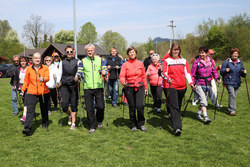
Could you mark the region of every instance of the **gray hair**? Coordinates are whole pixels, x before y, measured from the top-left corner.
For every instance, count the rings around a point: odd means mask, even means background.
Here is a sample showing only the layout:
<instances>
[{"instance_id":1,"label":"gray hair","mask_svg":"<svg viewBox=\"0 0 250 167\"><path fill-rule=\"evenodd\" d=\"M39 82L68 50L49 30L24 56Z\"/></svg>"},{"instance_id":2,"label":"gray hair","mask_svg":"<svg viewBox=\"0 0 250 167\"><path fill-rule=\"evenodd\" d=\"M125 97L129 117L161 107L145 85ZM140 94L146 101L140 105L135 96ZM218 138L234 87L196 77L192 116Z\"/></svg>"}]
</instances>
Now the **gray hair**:
<instances>
[{"instance_id":1,"label":"gray hair","mask_svg":"<svg viewBox=\"0 0 250 167\"><path fill-rule=\"evenodd\" d=\"M19 58L19 55L15 55L14 54L13 59L15 58Z\"/></svg>"},{"instance_id":2,"label":"gray hair","mask_svg":"<svg viewBox=\"0 0 250 167\"><path fill-rule=\"evenodd\" d=\"M160 56L156 53L154 53L151 58L153 61L153 57L156 57L158 61L160 58Z\"/></svg>"},{"instance_id":3,"label":"gray hair","mask_svg":"<svg viewBox=\"0 0 250 167\"><path fill-rule=\"evenodd\" d=\"M87 48L92 47L93 47L95 51L95 46L92 44L88 44L85 46L85 50L87 50Z\"/></svg>"}]
</instances>

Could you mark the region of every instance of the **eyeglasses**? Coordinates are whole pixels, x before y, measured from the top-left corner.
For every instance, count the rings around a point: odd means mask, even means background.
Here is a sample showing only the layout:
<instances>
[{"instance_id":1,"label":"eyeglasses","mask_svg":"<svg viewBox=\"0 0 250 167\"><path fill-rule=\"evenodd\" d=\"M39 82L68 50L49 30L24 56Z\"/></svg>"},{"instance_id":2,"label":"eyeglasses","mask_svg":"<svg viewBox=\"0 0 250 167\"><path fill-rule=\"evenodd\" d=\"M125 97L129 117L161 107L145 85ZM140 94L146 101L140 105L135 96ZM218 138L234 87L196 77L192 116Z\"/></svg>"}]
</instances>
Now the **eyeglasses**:
<instances>
[{"instance_id":1,"label":"eyeglasses","mask_svg":"<svg viewBox=\"0 0 250 167\"><path fill-rule=\"evenodd\" d=\"M66 51L67 54L72 54L74 52L72 51Z\"/></svg>"},{"instance_id":2,"label":"eyeglasses","mask_svg":"<svg viewBox=\"0 0 250 167\"><path fill-rule=\"evenodd\" d=\"M48 61L52 61L50 60L46 60L46 62Z\"/></svg>"},{"instance_id":3,"label":"eyeglasses","mask_svg":"<svg viewBox=\"0 0 250 167\"><path fill-rule=\"evenodd\" d=\"M155 53L149 53L149 55L153 55Z\"/></svg>"},{"instance_id":4,"label":"eyeglasses","mask_svg":"<svg viewBox=\"0 0 250 167\"><path fill-rule=\"evenodd\" d=\"M54 58L58 58L60 56L54 56Z\"/></svg>"}]
</instances>

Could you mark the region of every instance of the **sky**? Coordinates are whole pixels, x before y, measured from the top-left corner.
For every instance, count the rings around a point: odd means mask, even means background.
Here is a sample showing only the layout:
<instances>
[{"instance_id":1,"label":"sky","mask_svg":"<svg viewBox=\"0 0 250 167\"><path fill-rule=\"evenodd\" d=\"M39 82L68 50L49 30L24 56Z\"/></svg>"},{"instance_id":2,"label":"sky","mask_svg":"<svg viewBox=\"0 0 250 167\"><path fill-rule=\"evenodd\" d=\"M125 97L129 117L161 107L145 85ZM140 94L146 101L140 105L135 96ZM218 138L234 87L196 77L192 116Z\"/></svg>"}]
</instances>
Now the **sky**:
<instances>
[{"instance_id":1,"label":"sky","mask_svg":"<svg viewBox=\"0 0 250 167\"><path fill-rule=\"evenodd\" d=\"M168 26L173 19L175 28L174 30L176 38L185 38L186 34L194 32L197 25L209 19L215 20L221 18L227 21L230 17L241 14L245 12L250 13L250 0L178 0L174 1L164 0L96 0L92 1L82 0L76 0L77 31L79 31L82 25L89 21L95 26L98 33L98 37L101 37L106 31L111 30L120 34L127 40L128 45L134 42L146 42L150 36L153 40L155 37L170 38L171 29ZM0 20L8 20L12 28L17 31L21 42L26 42L22 37L23 27L25 23L29 18L31 14L35 15L42 16L42 19L54 25L53 34L54 34L62 29L67 30L73 30L73 0L0 0Z\"/></svg>"}]
</instances>

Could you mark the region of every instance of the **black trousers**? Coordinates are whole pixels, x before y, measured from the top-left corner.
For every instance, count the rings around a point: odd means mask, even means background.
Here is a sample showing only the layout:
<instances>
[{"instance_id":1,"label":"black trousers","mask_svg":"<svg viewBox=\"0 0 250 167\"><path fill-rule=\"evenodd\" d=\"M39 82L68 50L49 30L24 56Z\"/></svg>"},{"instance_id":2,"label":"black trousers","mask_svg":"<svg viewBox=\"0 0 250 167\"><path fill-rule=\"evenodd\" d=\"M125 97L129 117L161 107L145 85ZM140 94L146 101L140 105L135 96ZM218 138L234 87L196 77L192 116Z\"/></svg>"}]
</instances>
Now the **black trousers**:
<instances>
[{"instance_id":1,"label":"black trousers","mask_svg":"<svg viewBox=\"0 0 250 167\"><path fill-rule=\"evenodd\" d=\"M164 89L160 86L154 86L150 85L152 96L153 94L154 106L154 107L161 108L162 100L162 91Z\"/></svg>"},{"instance_id":2,"label":"black trousers","mask_svg":"<svg viewBox=\"0 0 250 167\"><path fill-rule=\"evenodd\" d=\"M63 111L63 112L67 112L68 110L69 104L71 104L71 108L72 112L77 112L78 96L78 89L77 85L69 86L64 85L62 86L61 87L61 103Z\"/></svg>"},{"instance_id":3,"label":"black trousers","mask_svg":"<svg viewBox=\"0 0 250 167\"><path fill-rule=\"evenodd\" d=\"M26 97L26 102L25 102L27 107L26 122L25 120L24 127L26 129L32 129L32 123L34 118L36 103L37 105L37 98L39 98L40 107L42 118L42 124L47 124L48 122L48 109L49 93L43 95L37 95L27 94Z\"/></svg>"},{"instance_id":4,"label":"black trousers","mask_svg":"<svg viewBox=\"0 0 250 167\"><path fill-rule=\"evenodd\" d=\"M172 88L164 88L164 92L166 96L168 94L167 105L167 109L170 114L171 114L171 119L172 125L174 132L177 129L182 129L181 111L181 108L182 100L186 92L186 89L179 90ZM167 91L168 91L170 92L167 93Z\"/></svg>"},{"instance_id":5,"label":"black trousers","mask_svg":"<svg viewBox=\"0 0 250 167\"><path fill-rule=\"evenodd\" d=\"M134 87L126 87L124 92L128 102L129 106L129 110L130 120L133 128L134 127L139 127L145 124L144 109L144 102L145 90L144 86L140 87L139 87L137 91L136 91ZM136 117L136 113L135 109L137 109L137 119Z\"/></svg>"},{"instance_id":6,"label":"black trousers","mask_svg":"<svg viewBox=\"0 0 250 167\"><path fill-rule=\"evenodd\" d=\"M49 89L50 91L50 96L52 100L55 107L57 107L57 93L56 88ZM49 110L51 106L50 101L49 100Z\"/></svg>"},{"instance_id":7,"label":"black trousers","mask_svg":"<svg viewBox=\"0 0 250 167\"><path fill-rule=\"evenodd\" d=\"M104 99L104 95L103 88L100 88L96 89L85 89L84 91L84 95L86 107L88 120L90 128L91 129L95 129L98 121L101 124L104 118L104 106L105 108ZM95 107L97 111L96 112L96 117L95 119L94 106L94 98L95 100ZM97 122L96 121L97 119Z\"/></svg>"}]
</instances>

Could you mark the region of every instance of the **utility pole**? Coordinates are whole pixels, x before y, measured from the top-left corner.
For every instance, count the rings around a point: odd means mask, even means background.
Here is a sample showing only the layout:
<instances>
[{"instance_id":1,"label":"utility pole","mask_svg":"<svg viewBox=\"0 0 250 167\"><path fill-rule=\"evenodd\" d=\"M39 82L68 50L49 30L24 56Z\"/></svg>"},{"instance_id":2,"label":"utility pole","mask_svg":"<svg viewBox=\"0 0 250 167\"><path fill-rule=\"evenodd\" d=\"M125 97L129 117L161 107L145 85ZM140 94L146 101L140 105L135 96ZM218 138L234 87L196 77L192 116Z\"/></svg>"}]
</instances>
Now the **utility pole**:
<instances>
[{"instance_id":1,"label":"utility pole","mask_svg":"<svg viewBox=\"0 0 250 167\"><path fill-rule=\"evenodd\" d=\"M76 29L76 11L75 0L73 0L73 19L74 33L74 46L76 53L75 58L77 59L78 58L77 45L77 39L76 36L77 36L76 32L77 34Z\"/></svg>"},{"instance_id":2,"label":"utility pole","mask_svg":"<svg viewBox=\"0 0 250 167\"><path fill-rule=\"evenodd\" d=\"M167 26L170 27L171 27L171 31L170 40L170 48L172 44L172 40L173 38L175 43L174 29L174 27L177 27L173 25L174 20L173 22L173 20L169 22L172 24Z\"/></svg>"}]
</instances>

